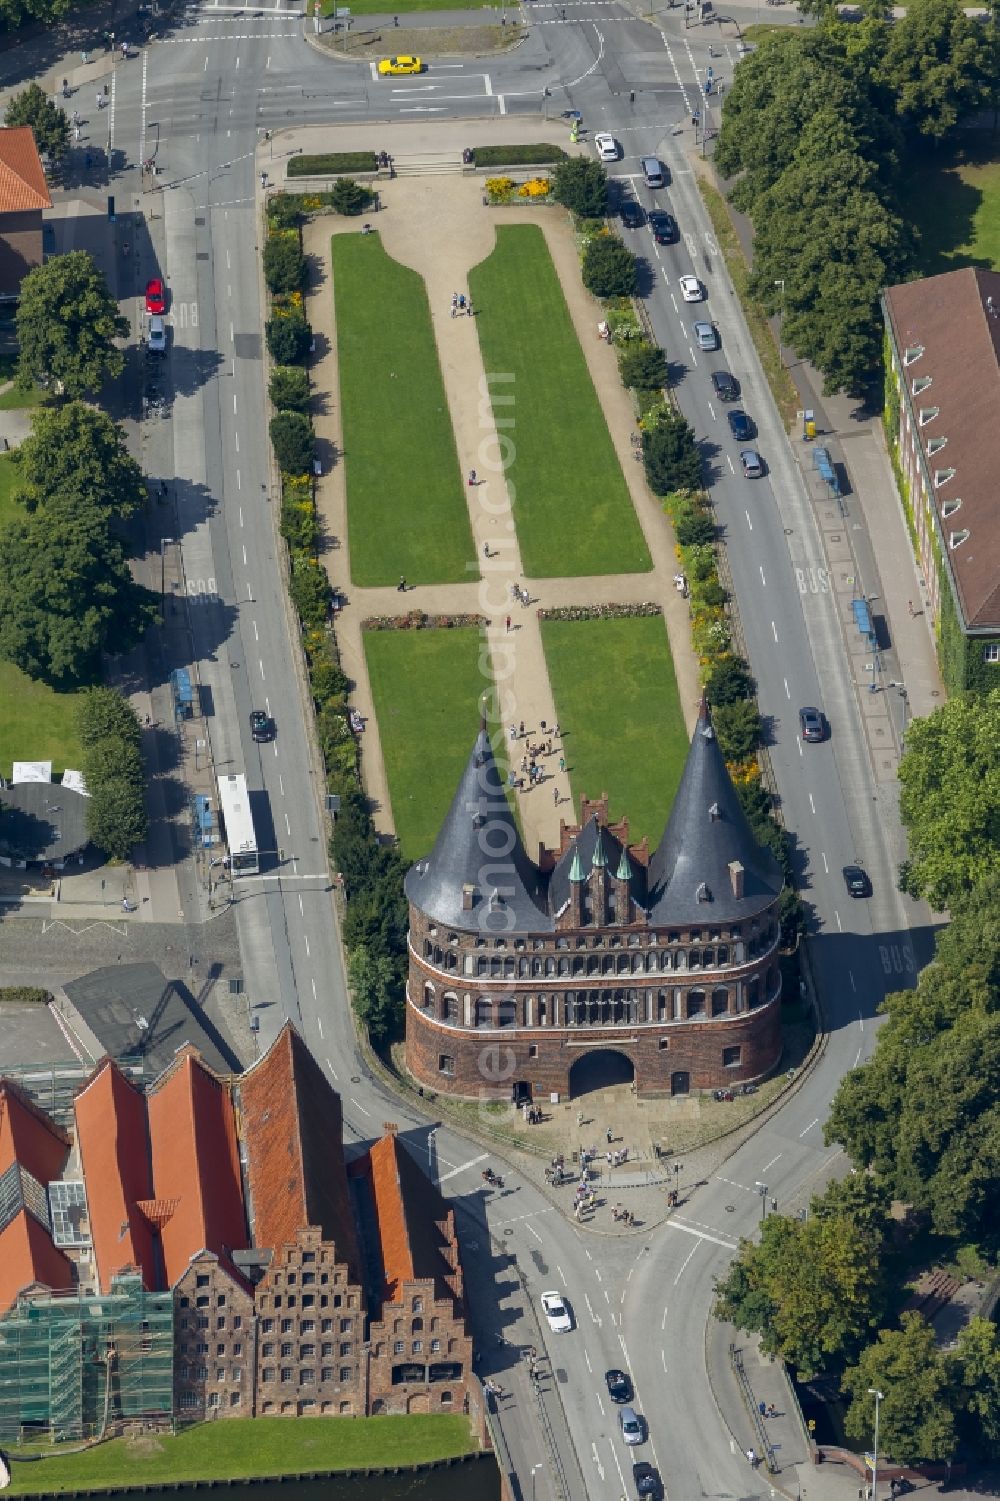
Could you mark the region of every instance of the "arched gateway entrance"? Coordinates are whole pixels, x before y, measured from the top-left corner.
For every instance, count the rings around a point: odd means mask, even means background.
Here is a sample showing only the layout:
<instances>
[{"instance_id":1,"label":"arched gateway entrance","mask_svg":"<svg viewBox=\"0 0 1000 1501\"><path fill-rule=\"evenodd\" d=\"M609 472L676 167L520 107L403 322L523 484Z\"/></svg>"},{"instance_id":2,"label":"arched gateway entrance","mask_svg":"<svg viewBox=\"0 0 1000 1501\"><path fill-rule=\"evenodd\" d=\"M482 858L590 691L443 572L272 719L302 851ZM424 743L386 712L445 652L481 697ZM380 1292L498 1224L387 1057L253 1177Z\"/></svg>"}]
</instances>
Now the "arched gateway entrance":
<instances>
[{"instance_id":1,"label":"arched gateway entrance","mask_svg":"<svg viewBox=\"0 0 1000 1501\"><path fill-rule=\"evenodd\" d=\"M569 1093L571 1099L576 1099L591 1092L633 1082L635 1077L634 1065L627 1055L613 1048L597 1048L578 1058L571 1067L569 1075Z\"/></svg>"}]
</instances>

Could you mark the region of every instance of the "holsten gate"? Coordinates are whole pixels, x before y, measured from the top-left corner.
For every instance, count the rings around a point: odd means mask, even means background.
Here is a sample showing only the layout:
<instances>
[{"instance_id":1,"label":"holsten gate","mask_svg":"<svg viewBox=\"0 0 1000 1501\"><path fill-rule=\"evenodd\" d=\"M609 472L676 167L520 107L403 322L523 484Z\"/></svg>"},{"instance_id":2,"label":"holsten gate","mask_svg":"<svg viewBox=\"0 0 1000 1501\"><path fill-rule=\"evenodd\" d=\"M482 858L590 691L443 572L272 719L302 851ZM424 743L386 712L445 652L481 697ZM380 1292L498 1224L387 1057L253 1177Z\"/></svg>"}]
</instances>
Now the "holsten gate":
<instances>
[{"instance_id":1,"label":"holsten gate","mask_svg":"<svg viewBox=\"0 0 1000 1501\"><path fill-rule=\"evenodd\" d=\"M559 847L527 857L483 721L457 792L430 856L415 863L405 879L410 925L406 1023L406 1063L420 1084L459 1096L527 1100L583 1093L598 1066L606 1078L634 1079L639 1096L673 1095L756 1080L777 1065L781 1051L778 901L783 877L774 856L756 843L738 800L703 703L680 785L661 842L651 854L646 840L630 845L627 821L608 823L608 798L583 802L580 826L561 825Z\"/></svg>"}]
</instances>

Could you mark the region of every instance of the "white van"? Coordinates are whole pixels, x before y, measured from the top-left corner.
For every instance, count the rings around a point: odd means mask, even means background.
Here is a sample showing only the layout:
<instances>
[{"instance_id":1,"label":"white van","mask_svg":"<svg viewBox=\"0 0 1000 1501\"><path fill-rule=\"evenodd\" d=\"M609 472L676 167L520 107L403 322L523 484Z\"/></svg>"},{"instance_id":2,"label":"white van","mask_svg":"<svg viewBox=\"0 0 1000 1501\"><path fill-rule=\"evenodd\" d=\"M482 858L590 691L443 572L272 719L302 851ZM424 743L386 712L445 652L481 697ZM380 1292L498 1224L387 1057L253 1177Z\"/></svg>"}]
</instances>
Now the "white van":
<instances>
[{"instance_id":1,"label":"white van","mask_svg":"<svg viewBox=\"0 0 1000 1501\"><path fill-rule=\"evenodd\" d=\"M655 157L642 157L640 163L641 170L647 188L654 189L662 188L665 184L665 169L659 159Z\"/></svg>"}]
</instances>

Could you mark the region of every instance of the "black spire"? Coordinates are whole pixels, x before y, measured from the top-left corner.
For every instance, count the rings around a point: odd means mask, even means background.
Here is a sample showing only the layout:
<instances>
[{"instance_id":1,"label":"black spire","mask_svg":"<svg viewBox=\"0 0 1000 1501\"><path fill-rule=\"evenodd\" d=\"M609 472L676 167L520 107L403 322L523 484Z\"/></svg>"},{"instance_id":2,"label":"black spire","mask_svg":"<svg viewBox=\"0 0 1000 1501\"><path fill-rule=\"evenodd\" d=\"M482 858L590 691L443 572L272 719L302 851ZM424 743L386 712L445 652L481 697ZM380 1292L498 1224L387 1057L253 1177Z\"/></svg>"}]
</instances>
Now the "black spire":
<instances>
[{"instance_id":1,"label":"black spire","mask_svg":"<svg viewBox=\"0 0 1000 1501\"><path fill-rule=\"evenodd\" d=\"M760 912L774 901L783 884L782 871L771 853L757 843L740 804L715 735L707 702L703 701L686 764L664 835L650 862L648 874L649 919L659 925L689 926L704 923L736 920Z\"/></svg>"},{"instance_id":2,"label":"black spire","mask_svg":"<svg viewBox=\"0 0 1000 1501\"><path fill-rule=\"evenodd\" d=\"M545 931L553 927L545 905L544 885L540 874L525 852L492 749L487 724L484 716L467 765L430 857L420 859L409 871L404 882L407 898L428 917L442 925L468 930L480 928L487 932Z\"/></svg>"}]
</instances>

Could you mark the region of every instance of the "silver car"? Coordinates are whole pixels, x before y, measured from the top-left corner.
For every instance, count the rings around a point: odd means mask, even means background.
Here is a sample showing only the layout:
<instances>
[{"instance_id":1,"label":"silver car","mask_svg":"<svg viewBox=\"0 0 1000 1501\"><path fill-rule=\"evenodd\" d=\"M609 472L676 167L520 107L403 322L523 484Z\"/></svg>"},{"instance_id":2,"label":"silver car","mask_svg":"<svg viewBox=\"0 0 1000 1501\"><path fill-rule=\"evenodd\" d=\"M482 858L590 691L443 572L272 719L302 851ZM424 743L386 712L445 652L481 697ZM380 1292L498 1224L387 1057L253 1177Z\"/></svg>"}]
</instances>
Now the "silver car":
<instances>
[{"instance_id":1,"label":"silver car","mask_svg":"<svg viewBox=\"0 0 1000 1501\"><path fill-rule=\"evenodd\" d=\"M631 1406L626 1406L621 1408L619 1416L622 1436L626 1445L632 1446L640 1444L644 1441L644 1430L643 1421Z\"/></svg>"},{"instance_id":2,"label":"silver car","mask_svg":"<svg viewBox=\"0 0 1000 1501\"><path fill-rule=\"evenodd\" d=\"M719 346L718 334L714 325L710 322L698 320L693 325L693 330L697 347L704 351L715 351Z\"/></svg>"},{"instance_id":3,"label":"silver car","mask_svg":"<svg viewBox=\"0 0 1000 1501\"><path fill-rule=\"evenodd\" d=\"M148 347L151 354L163 354L166 349L166 326L162 316L151 316L149 324Z\"/></svg>"}]
</instances>

